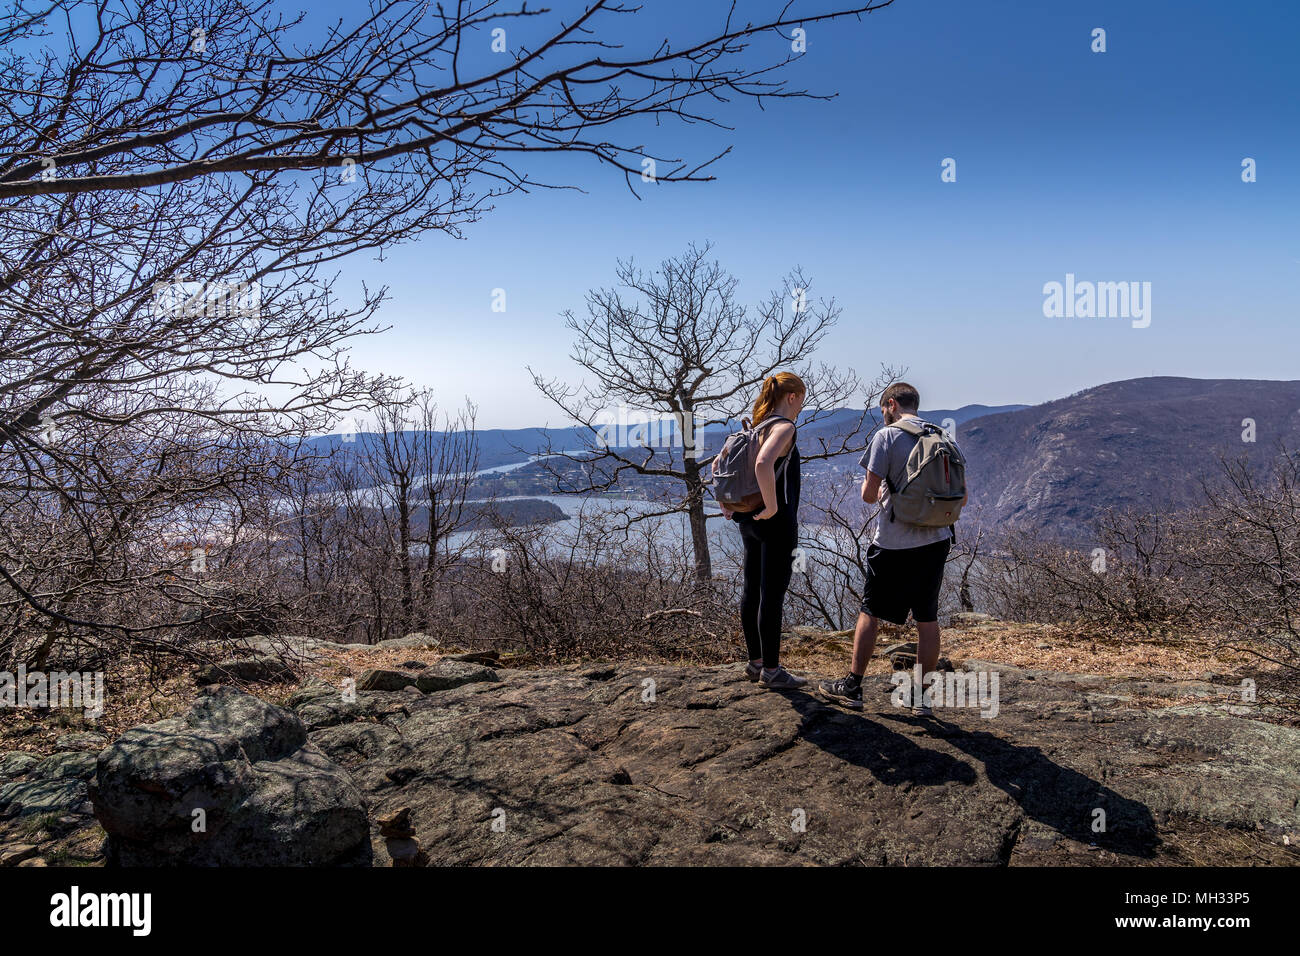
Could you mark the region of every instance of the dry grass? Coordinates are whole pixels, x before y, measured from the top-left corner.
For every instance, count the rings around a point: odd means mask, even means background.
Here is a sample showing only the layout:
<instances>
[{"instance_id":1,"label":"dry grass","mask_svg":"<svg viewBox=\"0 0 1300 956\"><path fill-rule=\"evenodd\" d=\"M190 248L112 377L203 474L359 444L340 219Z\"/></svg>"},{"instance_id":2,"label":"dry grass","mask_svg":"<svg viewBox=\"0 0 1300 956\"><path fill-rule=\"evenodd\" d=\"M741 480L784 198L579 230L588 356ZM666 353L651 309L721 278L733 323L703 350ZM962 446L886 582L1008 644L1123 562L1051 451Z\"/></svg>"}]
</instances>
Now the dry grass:
<instances>
[{"instance_id":1,"label":"dry grass","mask_svg":"<svg viewBox=\"0 0 1300 956\"><path fill-rule=\"evenodd\" d=\"M1167 681L1208 680L1228 684L1254 672L1255 661L1248 655L1216 648L1212 637L1202 636L1179 639L1156 639L1049 625L989 622L970 627L943 630L942 654L953 661L976 658L1020 667L1121 678ZM194 665L177 661L151 673L143 660L129 660L106 671L105 714L90 722L78 711L0 710L0 751L15 750L41 755L54 752L54 740L61 734L85 729L113 738L129 727L183 713L195 696ZM405 669L404 664L432 665L447 654L461 652L464 648L359 648L342 646L318 650L302 670L300 681L315 680L337 685L347 677L358 678L367 668ZM798 628L783 643L784 662L793 670L816 676L834 677L846 672L852 643L851 633ZM868 673L887 675L892 667L879 652L892 644L914 640L914 629L884 626ZM259 684L250 688L269 701L282 704L300 684ZM694 664L699 659L685 653L680 656L645 657L644 663ZM525 655L505 656L503 666L536 667ZM736 635L735 660L743 660L742 640Z\"/></svg>"},{"instance_id":2,"label":"dry grass","mask_svg":"<svg viewBox=\"0 0 1300 956\"><path fill-rule=\"evenodd\" d=\"M1212 641L1199 636L1180 639L1155 639L1042 624L987 622L972 627L943 629L941 654L954 661L972 658L1025 668L1123 678L1161 680L1226 680L1239 670L1253 665L1253 659L1242 653L1215 649ZM838 636L813 637L797 636L782 649L790 667L838 676L846 669L853 638L846 632L835 632ZM915 640L915 630L887 625L879 636L869 672L887 674L892 668L879 652L892 644Z\"/></svg>"}]
</instances>

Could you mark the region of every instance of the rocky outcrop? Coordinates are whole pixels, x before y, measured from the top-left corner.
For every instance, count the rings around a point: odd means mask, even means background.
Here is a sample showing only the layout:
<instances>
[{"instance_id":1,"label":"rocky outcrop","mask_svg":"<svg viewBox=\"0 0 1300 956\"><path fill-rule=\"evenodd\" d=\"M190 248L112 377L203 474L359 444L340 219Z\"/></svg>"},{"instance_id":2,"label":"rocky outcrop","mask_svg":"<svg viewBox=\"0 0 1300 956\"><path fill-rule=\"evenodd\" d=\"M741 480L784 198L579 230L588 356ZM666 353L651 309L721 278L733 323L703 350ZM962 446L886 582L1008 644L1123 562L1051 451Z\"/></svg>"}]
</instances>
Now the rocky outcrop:
<instances>
[{"instance_id":1,"label":"rocky outcrop","mask_svg":"<svg viewBox=\"0 0 1300 956\"><path fill-rule=\"evenodd\" d=\"M462 865L569 864L882 865L1168 864L1254 861L1293 863L1300 836L1300 729L1264 721L1233 685L1196 680L1158 682L1066 674L967 660L945 680L997 681L997 696L969 706L936 706L931 718L894 705L888 678L868 679L863 712L845 711L808 692L768 692L745 680L740 666L707 668L606 664L530 671L494 670L475 662L443 660L426 671L448 683L346 693L322 683L303 687L281 709L225 687L201 697L184 717L132 729L98 757L92 789L97 814L110 836L109 860L124 863ZM76 753L25 767L25 783L40 784L39 767L80 784ZM205 810L206 833L191 829L197 809Z\"/></svg>"},{"instance_id":2,"label":"rocky outcrop","mask_svg":"<svg viewBox=\"0 0 1300 956\"><path fill-rule=\"evenodd\" d=\"M863 713L844 711L808 693L769 693L744 680L740 669L609 666L499 673L500 681L478 681L430 694L376 693L312 737L341 741L344 727L382 727L383 749L349 767L378 818L402 812L431 864L893 864L1178 863L1177 832L1194 828L1200 846L1239 847L1252 840L1286 854L1281 838L1300 839L1300 731L1220 711L1182 714L1176 706L1148 708L1145 701L1162 694L1212 707L1202 688L1001 668L997 717L983 718L977 708L935 708L935 718L916 717L891 704L892 683L870 679ZM1227 709L1235 687L1212 685ZM310 696L296 702L300 713L321 706Z\"/></svg>"},{"instance_id":3,"label":"rocky outcrop","mask_svg":"<svg viewBox=\"0 0 1300 956\"><path fill-rule=\"evenodd\" d=\"M108 834L108 861L125 865L324 865L368 862L370 851L366 810L362 795L344 770L307 741L306 727L295 714L223 685L200 697L184 716L130 729L99 755L91 790L95 814Z\"/></svg>"}]
</instances>

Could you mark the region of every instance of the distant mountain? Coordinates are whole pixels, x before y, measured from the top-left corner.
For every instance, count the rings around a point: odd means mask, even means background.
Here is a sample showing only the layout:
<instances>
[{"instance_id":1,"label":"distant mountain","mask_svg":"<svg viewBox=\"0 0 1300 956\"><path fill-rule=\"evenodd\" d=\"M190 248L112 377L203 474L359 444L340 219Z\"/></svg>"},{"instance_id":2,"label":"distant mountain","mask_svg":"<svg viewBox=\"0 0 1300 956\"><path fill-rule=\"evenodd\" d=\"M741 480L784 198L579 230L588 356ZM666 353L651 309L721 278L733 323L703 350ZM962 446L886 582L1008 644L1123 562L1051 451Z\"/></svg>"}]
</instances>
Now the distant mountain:
<instances>
[{"instance_id":1,"label":"distant mountain","mask_svg":"<svg viewBox=\"0 0 1300 956\"><path fill-rule=\"evenodd\" d=\"M1153 377L1110 383L1062 399L1008 413L973 418L958 429L958 442L968 460L967 471L972 491L971 514L995 525L1010 525L1065 539L1086 539L1091 521L1102 507L1174 507L1195 503L1201 496L1199 479L1219 473L1218 455L1236 458L1246 452L1252 461L1267 462L1281 443L1300 450L1300 381L1217 380ZM1254 420L1255 443L1243 442L1244 418Z\"/></svg>"},{"instance_id":2,"label":"distant mountain","mask_svg":"<svg viewBox=\"0 0 1300 956\"><path fill-rule=\"evenodd\" d=\"M519 429L481 429L476 432L479 444L480 468L486 469L525 462L532 455L547 447L548 438L553 449L569 451L580 449L591 439L587 429L530 427ZM816 423L800 430L811 438L836 435L858 423L862 410L840 409L830 413ZM922 412L922 416L941 424L944 418L951 418L959 425L975 417L1022 409L1024 405L989 406L967 405L957 409ZM361 432L347 439L339 434L320 436L311 440L311 445L322 454L336 447L366 449L375 439L371 433ZM644 437L652 444L672 445L675 434L674 422L668 420L647 423ZM730 427L720 425L704 429L701 437L705 450L719 447L726 433L740 424L736 423ZM621 434L637 432L634 426L624 428L624 433L611 432L611 442L622 442ZM873 410L878 423L880 412ZM868 416L868 429L872 419Z\"/></svg>"},{"instance_id":3,"label":"distant mountain","mask_svg":"<svg viewBox=\"0 0 1300 956\"><path fill-rule=\"evenodd\" d=\"M816 439L825 438L829 441L851 432L860 420L862 411L855 409L840 409L831 413L814 425L800 427L799 434L802 449L806 453L816 448ZM978 404L971 404L955 409L922 410L919 414L923 419L942 426L946 420L951 420L954 425L960 426L972 419L1022 410L1030 406L1024 405L989 406ZM866 420L862 436L883 422L878 409L872 409Z\"/></svg>"}]
</instances>

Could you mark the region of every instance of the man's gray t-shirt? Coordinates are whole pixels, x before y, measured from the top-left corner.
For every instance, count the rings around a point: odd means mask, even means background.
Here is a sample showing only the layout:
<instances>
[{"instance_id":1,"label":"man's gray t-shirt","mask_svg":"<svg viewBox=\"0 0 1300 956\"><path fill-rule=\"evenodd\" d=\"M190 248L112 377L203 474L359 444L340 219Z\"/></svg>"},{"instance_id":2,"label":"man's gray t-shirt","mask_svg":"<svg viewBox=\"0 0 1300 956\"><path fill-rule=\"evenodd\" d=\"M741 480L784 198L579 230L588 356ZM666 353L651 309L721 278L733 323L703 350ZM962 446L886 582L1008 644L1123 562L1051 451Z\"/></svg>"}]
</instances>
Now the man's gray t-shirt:
<instances>
[{"instance_id":1,"label":"man's gray t-shirt","mask_svg":"<svg viewBox=\"0 0 1300 956\"><path fill-rule=\"evenodd\" d=\"M916 437L898 428L885 426L877 430L859 463L861 467L886 479L897 488L905 482L908 458L917 441ZM874 543L883 549L903 549L919 547L948 539L952 535L949 527L932 528L908 524L900 520L890 521L889 493L887 484L882 480L881 510L875 521Z\"/></svg>"}]
</instances>

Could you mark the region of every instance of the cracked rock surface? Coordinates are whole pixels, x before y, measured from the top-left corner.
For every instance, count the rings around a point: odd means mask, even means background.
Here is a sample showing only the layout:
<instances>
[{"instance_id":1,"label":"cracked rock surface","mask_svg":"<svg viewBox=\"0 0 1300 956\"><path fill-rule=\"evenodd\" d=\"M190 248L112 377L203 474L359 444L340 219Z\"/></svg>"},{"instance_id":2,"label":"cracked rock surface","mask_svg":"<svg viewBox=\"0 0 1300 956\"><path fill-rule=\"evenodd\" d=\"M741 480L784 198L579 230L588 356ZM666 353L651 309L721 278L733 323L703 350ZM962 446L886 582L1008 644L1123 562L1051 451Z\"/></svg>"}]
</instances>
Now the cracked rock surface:
<instances>
[{"instance_id":1,"label":"cracked rock surface","mask_svg":"<svg viewBox=\"0 0 1300 956\"><path fill-rule=\"evenodd\" d=\"M314 747L348 770L375 818L409 806L416 838L433 865L591 864L868 865L1174 864L1206 861L1293 863L1300 836L1300 731L1203 703L1216 685L1162 685L1001 667L998 716L985 720L976 708L936 708L934 718L915 717L891 704L888 679L868 679L863 712L845 711L808 692L768 692L745 680L740 667L697 668L618 664L529 671L504 671L437 692L365 691L345 703L333 688L307 688L291 699ZM1145 709L1136 700L1157 690L1188 705ZM384 863L381 841L375 835L376 863Z\"/></svg>"}]
</instances>

